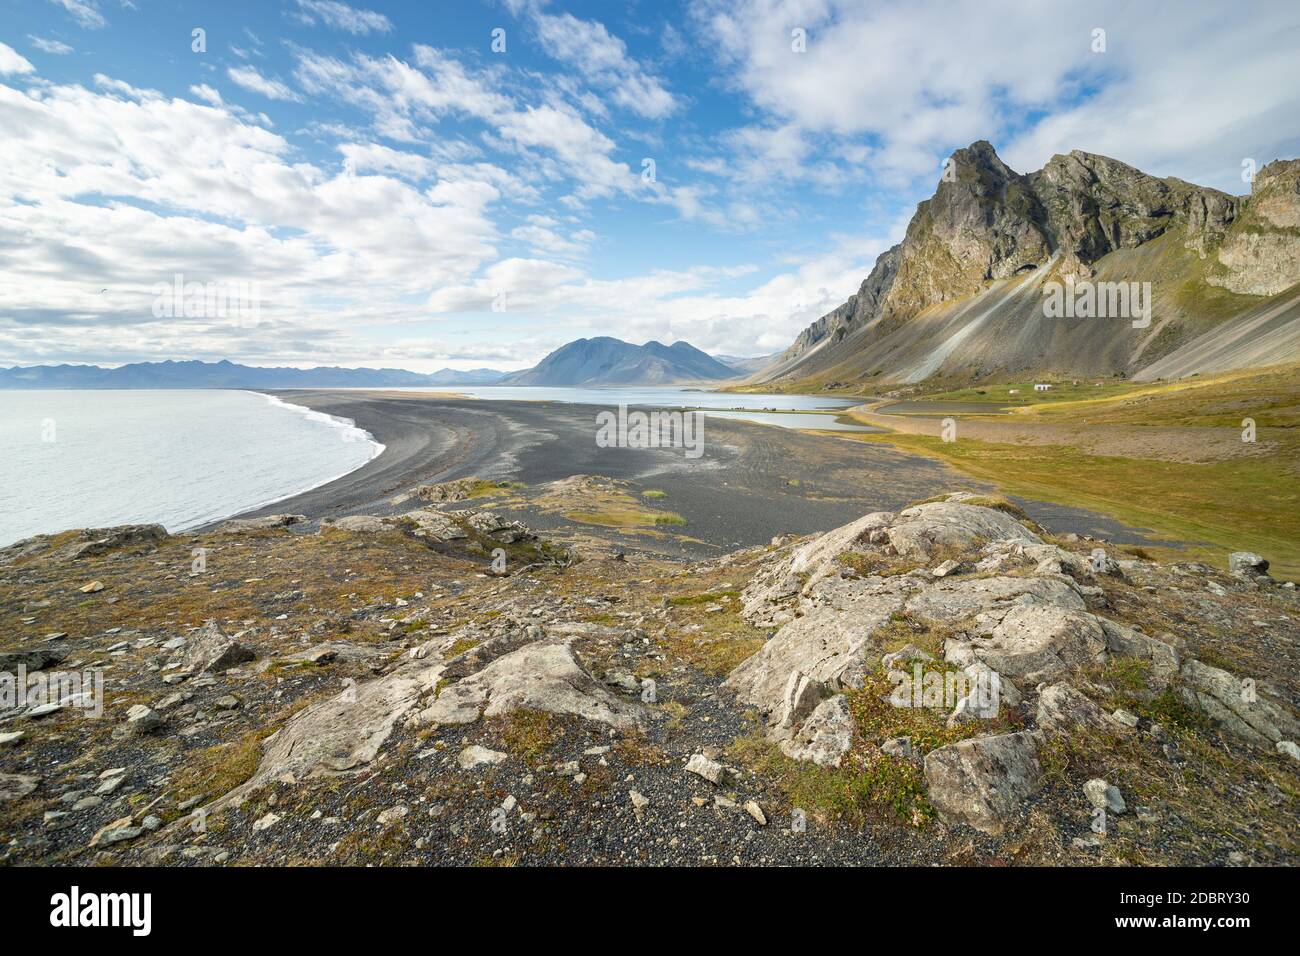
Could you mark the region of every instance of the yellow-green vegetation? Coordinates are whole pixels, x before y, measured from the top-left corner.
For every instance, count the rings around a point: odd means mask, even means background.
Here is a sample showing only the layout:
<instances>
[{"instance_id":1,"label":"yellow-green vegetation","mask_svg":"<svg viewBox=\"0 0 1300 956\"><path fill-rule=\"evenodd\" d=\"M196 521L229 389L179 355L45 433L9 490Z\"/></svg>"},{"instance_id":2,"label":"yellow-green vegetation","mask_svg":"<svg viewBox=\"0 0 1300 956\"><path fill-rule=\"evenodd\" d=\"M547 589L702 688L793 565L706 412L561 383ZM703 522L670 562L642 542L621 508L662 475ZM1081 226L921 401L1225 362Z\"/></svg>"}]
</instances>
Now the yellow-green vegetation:
<instances>
[{"instance_id":1,"label":"yellow-green vegetation","mask_svg":"<svg viewBox=\"0 0 1300 956\"><path fill-rule=\"evenodd\" d=\"M252 777L261 761L262 741L273 733L274 727L249 731L235 741L206 748L187 754L185 764L174 773L171 784L175 804L200 796L219 796L232 790Z\"/></svg>"},{"instance_id":2,"label":"yellow-green vegetation","mask_svg":"<svg viewBox=\"0 0 1300 956\"><path fill-rule=\"evenodd\" d=\"M541 711L522 709L513 712L507 717L493 719L489 725L500 737L509 753L518 757L530 766L537 766L564 733L563 726L553 714Z\"/></svg>"},{"instance_id":3,"label":"yellow-green vegetation","mask_svg":"<svg viewBox=\"0 0 1300 956\"><path fill-rule=\"evenodd\" d=\"M1061 380L1052 377L1028 381L1020 381L974 386L918 396L918 400L949 402L982 403L994 407L1020 407L1083 400L1105 399L1128 394L1142 387L1128 381L1111 378L1097 378ZM1033 390L1035 382L1052 384L1051 390L1041 392Z\"/></svg>"},{"instance_id":4,"label":"yellow-green vegetation","mask_svg":"<svg viewBox=\"0 0 1300 956\"><path fill-rule=\"evenodd\" d=\"M766 642L766 633L745 621L740 614L739 591L722 590L670 597L667 601L675 609L673 624L660 642L668 656L668 668L677 663L685 663L706 673L718 676L725 675L753 654ZM664 663L647 659L638 670L639 676L651 676L659 672Z\"/></svg>"},{"instance_id":5,"label":"yellow-green vegetation","mask_svg":"<svg viewBox=\"0 0 1300 956\"><path fill-rule=\"evenodd\" d=\"M481 643L479 640L470 638L460 638L451 645L444 655L444 659L448 660L474 648Z\"/></svg>"},{"instance_id":6,"label":"yellow-green vegetation","mask_svg":"<svg viewBox=\"0 0 1300 956\"><path fill-rule=\"evenodd\" d=\"M1108 819L1109 829L1100 851L1102 863L1146 865L1170 862L1167 856L1151 857L1151 847L1175 847L1188 861L1220 858L1225 837L1251 855L1294 857L1300 849L1293 820L1300 809L1300 789L1284 755L1262 755L1247 748L1223 748L1197 731L1203 716L1185 707L1171 690L1149 705L1130 700L1133 711L1161 720L1168 745L1182 757L1177 763L1165 758L1159 741L1147 735L1121 735L1080 728L1068 735L1053 737L1040 749L1039 758L1048 785L1074 795L1086 780L1100 777L1120 788L1130 808L1149 807L1157 816L1144 822L1133 813Z\"/></svg>"},{"instance_id":7,"label":"yellow-green vegetation","mask_svg":"<svg viewBox=\"0 0 1300 956\"><path fill-rule=\"evenodd\" d=\"M667 492L657 489L647 489L642 492L642 497L649 499L661 499L667 497Z\"/></svg>"},{"instance_id":8,"label":"yellow-green vegetation","mask_svg":"<svg viewBox=\"0 0 1300 956\"><path fill-rule=\"evenodd\" d=\"M687 524L685 518L673 512L663 512L645 511L632 508L609 507L597 510L565 512L565 517L575 522L612 527L639 527L669 525L678 526Z\"/></svg>"},{"instance_id":9,"label":"yellow-green vegetation","mask_svg":"<svg viewBox=\"0 0 1300 956\"><path fill-rule=\"evenodd\" d=\"M740 592L736 590L723 590L725 591L707 592L689 595L681 595L669 598L669 605L676 607L682 607L711 604L732 601L738 598Z\"/></svg>"},{"instance_id":10,"label":"yellow-green vegetation","mask_svg":"<svg viewBox=\"0 0 1300 956\"><path fill-rule=\"evenodd\" d=\"M773 781L787 796L790 807L798 807L827 820L840 819L855 825L871 819L906 823L920 828L934 818L936 812L929 802L922 768L909 759L884 753L879 745L890 738L909 737L915 751L922 755L940 747L971 737L1015 731L1019 726L1006 711L993 720L978 720L948 728L945 721L951 708L897 707L889 699L895 687L884 674L876 673L861 690L847 693L855 728L855 742L837 769L789 758L759 732L738 738L732 745L733 758ZM932 662L927 667L943 667Z\"/></svg>"},{"instance_id":11,"label":"yellow-green vegetation","mask_svg":"<svg viewBox=\"0 0 1300 956\"><path fill-rule=\"evenodd\" d=\"M845 437L868 442L883 442L939 459L972 476L995 483L1005 493L1099 511L1135 527L1152 529L1157 535L1187 543L1186 548L1149 548L1161 560L1199 560L1223 568L1229 551L1254 550L1270 558L1274 574L1300 578L1300 424L1300 369L1292 366L1259 372L1242 372L1142 387L1109 398L1044 404L1024 412L1045 422L1086 425L1132 425L1241 428L1245 416L1256 421L1259 443L1270 443L1264 452L1202 463L1086 454L1068 445L998 443L969 439L948 443L925 435L854 433Z\"/></svg>"},{"instance_id":12,"label":"yellow-green vegetation","mask_svg":"<svg viewBox=\"0 0 1300 956\"><path fill-rule=\"evenodd\" d=\"M545 511L559 513L568 520L579 523L618 528L650 528L669 525L683 525L687 522L681 515L671 512L654 510L646 506L645 500L666 495L646 492L637 497L626 490L627 483L597 478L572 487L562 487L534 500L533 504ZM565 482L555 483L562 486Z\"/></svg>"},{"instance_id":13,"label":"yellow-green vegetation","mask_svg":"<svg viewBox=\"0 0 1300 956\"><path fill-rule=\"evenodd\" d=\"M899 650L910 644L942 660L945 640L954 636L954 629L937 621L918 617L904 611L891 613L890 619L872 634L872 640L887 653Z\"/></svg>"}]
</instances>

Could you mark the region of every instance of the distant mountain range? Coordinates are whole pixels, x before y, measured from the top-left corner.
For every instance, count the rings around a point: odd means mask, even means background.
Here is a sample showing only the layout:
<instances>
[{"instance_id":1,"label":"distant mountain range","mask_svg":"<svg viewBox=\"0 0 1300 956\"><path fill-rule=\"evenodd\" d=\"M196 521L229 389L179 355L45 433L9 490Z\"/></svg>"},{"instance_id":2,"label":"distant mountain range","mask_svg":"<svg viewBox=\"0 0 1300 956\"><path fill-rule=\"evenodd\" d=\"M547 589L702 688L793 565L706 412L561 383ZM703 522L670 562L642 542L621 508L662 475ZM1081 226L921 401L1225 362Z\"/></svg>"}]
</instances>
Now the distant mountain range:
<instances>
[{"instance_id":1,"label":"distant mountain range","mask_svg":"<svg viewBox=\"0 0 1300 956\"><path fill-rule=\"evenodd\" d=\"M533 368L505 376L500 384L513 385L566 387L611 387L641 385L661 385L718 381L737 378L744 372L723 363L681 340L668 347L654 340L639 346L611 337L597 337L573 341L552 352Z\"/></svg>"},{"instance_id":2,"label":"distant mountain range","mask_svg":"<svg viewBox=\"0 0 1300 956\"><path fill-rule=\"evenodd\" d=\"M303 369L288 367L253 367L230 362L174 361L136 363L110 369L88 364L0 368L0 389L38 389L43 388L96 389L233 388L266 389L308 387L328 388L345 387L393 388L398 387L499 385L608 387L708 382L739 378L769 364L774 356L716 359L682 341L668 347L654 341L639 347L608 336L574 341L551 353L532 369L511 373L485 368L463 371L448 369L426 374L397 369L322 367Z\"/></svg>"},{"instance_id":3,"label":"distant mountain range","mask_svg":"<svg viewBox=\"0 0 1300 956\"><path fill-rule=\"evenodd\" d=\"M1006 165L987 141L954 152L934 196L919 204L903 241L881 255L855 295L805 329L785 352L747 381L795 390L824 387L866 390L881 384L935 382L964 383L1015 376L1119 376L1148 380L1290 361L1300 357L1300 160L1279 160L1264 166L1253 176L1251 196L1239 197L1171 177L1157 178L1113 159L1080 151L1055 156L1039 171L1021 175ZM1062 294L1078 298L1081 307L1051 314L1044 303ZM1113 305L1141 295L1143 315Z\"/></svg>"},{"instance_id":4,"label":"distant mountain range","mask_svg":"<svg viewBox=\"0 0 1300 956\"><path fill-rule=\"evenodd\" d=\"M178 388L208 388L389 387L482 385L499 383L505 373L490 369L463 371L448 369L426 374L396 369L321 367L306 369L287 367L260 368L242 365L223 360L215 363L196 361L169 361L128 364L113 369L89 365L67 365L0 368L0 388L141 389Z\"/></svg>"}]
</instances>

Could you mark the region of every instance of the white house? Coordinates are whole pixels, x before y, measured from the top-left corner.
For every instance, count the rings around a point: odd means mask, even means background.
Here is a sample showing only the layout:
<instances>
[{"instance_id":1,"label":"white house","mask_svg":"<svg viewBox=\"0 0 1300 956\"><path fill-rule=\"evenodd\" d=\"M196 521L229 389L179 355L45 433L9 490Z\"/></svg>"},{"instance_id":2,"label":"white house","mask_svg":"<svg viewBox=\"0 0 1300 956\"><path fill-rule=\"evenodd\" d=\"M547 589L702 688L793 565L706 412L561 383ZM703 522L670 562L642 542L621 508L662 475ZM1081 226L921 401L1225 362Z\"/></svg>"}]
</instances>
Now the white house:
<instances>
[{"instance_id":1,"label":"white house","mask_svg":"<svg viewBox=\"0 0 1300 956\"><path fill-rule=\"evenodd\" d=\"M1034 383L1034 390L1037 392L1042 392L1050 390L1052 388L1052 384L1040 383Z\"/></svg>"}]
</instances>

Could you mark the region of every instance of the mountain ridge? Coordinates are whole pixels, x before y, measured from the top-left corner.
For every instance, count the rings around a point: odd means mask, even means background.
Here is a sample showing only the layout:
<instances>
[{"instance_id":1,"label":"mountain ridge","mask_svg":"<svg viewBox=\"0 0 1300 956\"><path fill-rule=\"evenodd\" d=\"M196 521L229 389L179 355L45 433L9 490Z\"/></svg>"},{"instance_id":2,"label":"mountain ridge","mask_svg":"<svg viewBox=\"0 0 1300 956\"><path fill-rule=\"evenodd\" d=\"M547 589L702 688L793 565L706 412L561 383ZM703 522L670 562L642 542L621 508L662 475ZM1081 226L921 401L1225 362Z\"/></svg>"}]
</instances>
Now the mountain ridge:
<instances>
[{"instance_id":1,"label":"mountain ridge","mask_svg":"<svg viewBox=\"0 0 1300 956\"><path fill-rule=\"evenodd\" d=\"M738 379L743 373L681 340L667 346L653 340L639 346L609 336L575 339L553 351L533 368L506 376L501 384L562 387L606 387L640 385L660 385Z\"/></svg>"},{"instance_id":2,"label":"mountain ridge","mask_svg":"<svg viewBox=\"0 0 1300 956\"><path fill-rule=\"evenodd\" d=\"M748 378L745 383L814 388L919 381L936 376L952 380L977 380L992 375L1033 373L1134 376L1179 352L1184 356L1163 366L1187 370L1236 367L1300 353L1300 308L1291 297L1300 287L1300 160L1279 160L1258 171L1251 196L1237 197L1172 177L1156 178L1117 160L1079 150L1054 156L1038 171L1021 175L1006 165L987 141L955 151L933 196L919 204L902 241L881 254L854 296L804 329L774 363ZM1150 281L1156 298L1156 321L1142 329L1094 319L1046 320L1039 292L1046 282L1068 278L1092 282ZM1260 322L1266 327L1268 346L1238 347Z\"/></svg>"},{"instance_id":3,"label":"mountain ridge","mask_svg":"<svg viewBox=\"0 0 1300 956\"><path fill-rule=\"evenodd\" d=\"M0 389L79 388L139 388L143 389L182 388L376 387L408 387L449 385L495 384L505 373L490 369L479 369L463 372L447 368L433 373L419 373L398 369L319 367L309 369L246 366L223 359L217 362L194 360L167 360L160 362L131 363L115 368L69 364L0 368Z\"/></svg>"}]
</instances>

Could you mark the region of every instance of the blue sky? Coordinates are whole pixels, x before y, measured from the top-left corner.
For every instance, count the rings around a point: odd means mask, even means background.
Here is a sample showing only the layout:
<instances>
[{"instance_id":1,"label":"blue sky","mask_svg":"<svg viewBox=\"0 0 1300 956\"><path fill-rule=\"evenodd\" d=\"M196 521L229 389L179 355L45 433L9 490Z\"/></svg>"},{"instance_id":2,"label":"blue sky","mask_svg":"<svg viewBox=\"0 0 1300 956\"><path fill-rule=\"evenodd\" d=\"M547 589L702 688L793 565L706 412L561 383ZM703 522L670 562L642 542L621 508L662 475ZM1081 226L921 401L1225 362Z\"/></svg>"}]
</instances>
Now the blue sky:
<instances>
[{"instance_id":1,"label":"blue sky","mask_svg":"<svg viewBox=\"0 0 1300 956\"><path fill-rule=\"evenodd\" d=\"M898 240L951 150L985 138L1022 172L1074 147L1107 154L1149 171L1246 193L1241 163L1300 155L1299 5L1290 2L1068 3L842 2L835 0L693 0L649 3L441 2L0 0L0 364L229 358L254 364L520 368L579 335L611 334L633 341L684 339L717 354L772 353L855 290L880 252ZM255 315L157 315L158 290L175 277L257 292Z\"/></svg>"}]
</instances>

